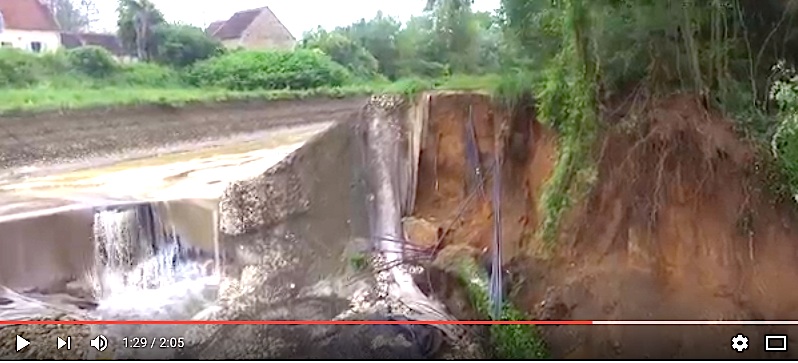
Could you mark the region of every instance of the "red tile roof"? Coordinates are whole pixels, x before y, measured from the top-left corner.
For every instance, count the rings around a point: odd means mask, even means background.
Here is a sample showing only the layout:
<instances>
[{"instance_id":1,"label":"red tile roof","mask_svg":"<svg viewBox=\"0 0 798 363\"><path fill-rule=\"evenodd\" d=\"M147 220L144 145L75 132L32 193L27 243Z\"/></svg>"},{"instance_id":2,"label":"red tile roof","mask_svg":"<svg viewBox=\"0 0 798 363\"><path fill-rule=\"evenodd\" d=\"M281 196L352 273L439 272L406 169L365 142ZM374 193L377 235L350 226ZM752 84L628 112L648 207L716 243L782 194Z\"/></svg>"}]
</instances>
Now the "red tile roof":
<instances>
[{"instance_id":1,"label":"red tile roof","mask_svg":"<svg viewBox=\"0 0 798 363\"><path fill-rule=\"evenodd\" d=\"M5 28L9 29L22 30L55 31L59 31L60 27L48 8L38 0L0 0L0 11L3 17Z\"/></svg>"}]
</instances>

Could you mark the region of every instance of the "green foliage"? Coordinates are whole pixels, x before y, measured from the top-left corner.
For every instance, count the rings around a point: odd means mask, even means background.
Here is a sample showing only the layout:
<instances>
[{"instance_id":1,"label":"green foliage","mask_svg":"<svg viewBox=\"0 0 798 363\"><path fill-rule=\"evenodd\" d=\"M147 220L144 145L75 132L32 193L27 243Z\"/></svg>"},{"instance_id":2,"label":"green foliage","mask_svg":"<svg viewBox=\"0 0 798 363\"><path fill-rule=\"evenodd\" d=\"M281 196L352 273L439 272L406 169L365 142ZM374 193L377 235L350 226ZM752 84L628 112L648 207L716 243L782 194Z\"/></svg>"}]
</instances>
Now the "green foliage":
<instances>
[{"instance_id":1,"label":"green foliage","mask_svg":"<svg viewBox=\"0 0 798 363\"><path fill-rule=\"evenodd\" d=\"M121 65L116 73L110 79L108 83L118 86L129 86L158 88L165 88L185 86L182 82L180 74L171 68L151 63L136 62L131 64Z\"/></svg>"},{"instance_id":2,"label":"green foliage","mask_svg":"<svg viewBox=\"0 0 798 363\"><path fill-rule=\"evenodd\" d=\"M118 65L112 54L103 48L94 46L87 46L68 50L66 55L70 65L77 71L92 77L100 78L109 76L117 70Z\"/></svg>"},{"instance_id":3,"label":"green foliage","mask_svg":"<svg viewBox=\"0 0 798 363\"><path fill-rule=\"evenodd\" d=\"M42 59L35 56L29 53L13 49L0 49L0 85L3 87L25 87L36 83L44 76L43 72L46 68L43 65Z\"/></svg>"},{"instance_id":4,"label":"green foliage","mask_svg":"<svg viewBox=\"0 0 798 363\"><path fill-rule=\"evenodd\" d=\"M534 87L538 80L534 74L528 71L521 69L513 69L505 72L495 83L493 91L493 98L500 103L510 108L520 106L522 102L530 102L535 92Z\"/></svg>"},{"instance_id":5,"label":"green foliage","mask_svg":"<svg viewBox=\"0 0 798 363\"><path fill-rule=\"evenodd\" d=\"M378 12L374 18L367 21L363 19L346 27L337 29L337 31L346 36L356 43L360 45L376 59L378 63L378 71L390 79L396 79L398 75L398 70L397 66L398 58L398 50L396 42L401 27L401 23L393 17L384 16L382 12Z\"/></svg>"},{"instance_id":6,"label":"green foliage","mask_svg":"<svg viewBox=\"0 0 798 363\"><path fill-rule=\"evenodd\" d=\"M779 107L780 111L779 123L771 144L772 151L784 175L786 184L792 195L798 195L798 76L793 76L786 80L780 80L775 83L771 92L771 98L776 102Z\"/></svg>"},{"instance_id":7,"label":"green foliage","mask_svg":"<svg viewBox=\"0 0 798 363\"><path fill-rule=\"evenodd\" d=\"M543 359L548 358L548 351L535 325L506 325L491 325L489 329L490 335L490 345L494 350L495 359ZM490 304L488 293L488 279L486 275L474 261L462 261L460 268L460 279L465 285L473 306L484 316L489 316ZM505 302L499 321L519 321L528 320L524 314L512 306L509 302Z\"/></svg>"},{"instance_id":8,"label":"green foliage","mask_svg":"<svg viewBox=\"0 0 798 363\"><path fill-rule=\"evenodd\" d=\"M140 60L151 60L155 53L157 48L156 39L154 35L154 30L156 26L166 23L163 15L150 0L118 0L118 6L117 10L118 18L117 23L118 31L118 35L124 47L130 52L137 55Z\"/></svg>"},{"instance_id":9,"label":"green foliage","mask_svg":"<svg viewBox=\"0 0 798 363\"><path fill-rule=\"evenodd\" d=\"M197 86L210 87L217 87L235 90L279 89L308 89L326 86L330 87L341 86L349 80L350 74L344 67L333 61L330 57L319 51L311 50L299 50L295 51L275 51L271 52L251 51L242 51L234 52L200 62L191 67L187 74L189 82Z\"/></svg>"},{"instance_id":10,"label":"green foliage","mask_svg":"<svg viewBox=\"0 0 798 363\"><path fill-rule=\"evenodd\" d=\"M198 61L207 59L221 52L222 44L218 41L207 36L203 30L192 26L182 25L162 24L154 27L153 32L154 41L156 49L153 55L153 60L161 64L167 65L180 68L188 66Z\"/></svg>"},{"instance_id":11,"label":"green foliage","mask_svg":"<svg viewBox=\"0 0 798 363\"><path fill-rule=\"evenodd\" d=\"M315 31L306 34L302 42L304 48L311 49L318 49L328 55L336 62L346 67L357 77L363 79L374 79L378 74L378 62L376 58L360 44L356 42L351 38L339 31L328 32L320 28Z\"/></svg>"},{"instance_id":12,"label":"green foliage","mask_svg":"<svg viewBox=\"0 0 798 363\"><path fill-rule=\"evenodd\" d=\"M545 80L538 94L540 120L560 133L560 140L557 162L552 176L546 184L541 201L544 218L540 234L546 242L551 243L556 240L561 220L564 214L594 180L595 172L590 150L595 139L598 125L596 96L597 90L594 54L591 50L589 37L590 21L588 17L588 10L582 0L567 0L562 2L561 50L551 63L545 74Z\"/></svg>"},{"instance_id":13,"label":"green foliage","mask_svg":"<svg viewBox=\"0 0 798 363\"><path fill-rule=\"evenodd\" d=\"M433 88L432 82L419 78L403 78L389 85L383 89L383 93L394 94L399 94L404 95L411 99L422 92Z\"/></svg>"}]
</instances>

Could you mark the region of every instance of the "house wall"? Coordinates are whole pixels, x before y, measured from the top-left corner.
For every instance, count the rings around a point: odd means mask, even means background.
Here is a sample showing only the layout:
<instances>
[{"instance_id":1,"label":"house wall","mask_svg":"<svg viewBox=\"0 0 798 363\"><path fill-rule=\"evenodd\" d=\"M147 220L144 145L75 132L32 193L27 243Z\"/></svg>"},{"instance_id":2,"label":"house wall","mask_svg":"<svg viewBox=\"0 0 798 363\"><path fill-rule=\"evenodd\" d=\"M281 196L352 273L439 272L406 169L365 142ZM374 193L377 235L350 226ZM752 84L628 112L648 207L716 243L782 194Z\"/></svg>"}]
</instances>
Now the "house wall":
<instances>
[{"instance_id":1,"label":"house wall","mask_svg":"<svg viewBox=\"0 0 798 363\"><path fill-rule=\"evenodd\" d=\"M248 49L271 49L290 50L295 47L296 41L289 31L283 26L275 15L270 11L263 11L251 24L248 29L244 32L240 41L240 45Z\"/></svg>"},{"instance_id":2,"label":"house wall","mask_svg":"<svg viewBox=\"0 0 798 363\"><path fill-rule=\"evenodd\" d=\"M227 48L230 49L234 49L243 46L241 42L241 39L229 39L227 40L222 40L222 44Z\"/></svg>"},{"instance_id":3,"label":"house wall","mask_svg":"<svg viewBox=\"0 0 798 363\"><path fill-rule=\"evenodd\" d=\"M57 32L35 31L28 31L8 29L4 29L0 34L0 42L11 43L11 46L15 48L31 51L31 42L42 42L42 52L53 52L57 50L61 47L61 43L60 34Z\"/></svg>"}]
</instances>

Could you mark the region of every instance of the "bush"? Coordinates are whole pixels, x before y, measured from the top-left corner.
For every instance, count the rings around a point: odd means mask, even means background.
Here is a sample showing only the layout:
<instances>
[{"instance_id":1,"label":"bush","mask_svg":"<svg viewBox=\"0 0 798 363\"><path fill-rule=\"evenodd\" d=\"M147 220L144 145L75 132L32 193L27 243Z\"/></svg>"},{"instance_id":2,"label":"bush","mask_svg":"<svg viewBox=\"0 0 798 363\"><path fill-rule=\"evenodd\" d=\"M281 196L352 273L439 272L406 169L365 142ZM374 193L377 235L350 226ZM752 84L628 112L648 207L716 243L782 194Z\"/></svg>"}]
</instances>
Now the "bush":
<instances>
[{"instance_id":1,"label":"bush","mask_svg":"<svg viewBox=\"0 0 798 363\"><path fill-rule=\"evenodd\" d=\"M0 86L5 87L24 87L31 86L47 76L48 71L42 59L37 55L14 49L0 49Z\"/></svg>"},{"instance_id":2,"label":"bush","mask_svg":"<svg viewBox=\"0 0 798 363\"><path fill-rule=\"evenodd\" d=\"M187 80L194 85L201 86L219 87L234 90L281 89L308 89L326 86L334 87L344 85L350 78L349 72L342 66L323 53L311 50L288 51L237 51L196 63L187 73Z\"/></svg>"},{"instance_id":3,"label":"bush","mask_svg":"<svg viewBox=\"0 0 798 363\"><path fill-rule=\"evenodd\" d=\"M117 70L118 65L112 54L103 48L94 46L86 46L73 49L67 51L67 57L71 66L80 72L90 76L100 78L109 76Z\"/></svg>"},{"instance_id":4,"label":"bush","mask_svg":"<svg viewBox=\"0 0 798 363\"><path fill-rule=\"evenodd\" d=\"M361 45L350 38L338 32L329 32L319 29L312 33L309 33L303 41L303 47L307 49L317 49L328 55L336 62L344 66L348 69L357 77L363 79L374 79L378 74L378 62L372 54Z\"/></svg>"},{"instance_id":5,"label":"bush","mask_svg":"<svg viewBox=\"0 0 798 363\"><path fill-rule=\"evenodd\" d=\"M181 25L170 25L164 24L155 28L156 47L157 48L153 59L159 63L175 67L185 67L201 60L207 59L218 53L222 46L220 42L207 36L203 30L191 26Z\"/></svg>"},{"instance_id":6,"label":"bush","mask_svg":"<svg viewBox=\"0 0 798 363\"><path fill-rule=\"evenodd\" d=\"M171 68L150 63L141 62L120 66L117 72L110 78L110 82L115 85L128 86L141 86L157 88L164 87L177 86L181 86L181 80L178 72Z\"/></svg>"}]
</instances>

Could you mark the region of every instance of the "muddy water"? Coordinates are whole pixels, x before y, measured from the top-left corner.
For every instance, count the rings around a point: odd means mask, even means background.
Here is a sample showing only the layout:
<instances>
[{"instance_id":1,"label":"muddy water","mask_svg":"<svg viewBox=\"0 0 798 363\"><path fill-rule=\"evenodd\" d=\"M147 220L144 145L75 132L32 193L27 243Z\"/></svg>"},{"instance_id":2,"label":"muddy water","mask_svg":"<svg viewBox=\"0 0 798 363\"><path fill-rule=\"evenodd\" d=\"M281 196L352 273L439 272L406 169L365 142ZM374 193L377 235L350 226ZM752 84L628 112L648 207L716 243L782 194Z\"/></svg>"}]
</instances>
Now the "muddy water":
<instances>
[{"instance_id":1,"label":"muddy water","mask_svg":"<svg viewBox=\"0 0 798 363\"><path fill-rule=\"evenodd\" d=\"M21 177L0 179L0 199L3 205L0 209L0 221L30 214L45 214L53 210L73 205L103 205L112 202L122 203L127 202L154 201L186 199L215 199L220 195L229 182L252 177L259 174L298 148L309 138L326 130L332 124L324 123L274 131L262 140L250 140L245 142L231 143L195 151L162 155L148 158L121 161L108 165L90 166L77 170L50 175L44 170L37 170Z\"/></svg>"}]
</instances>

